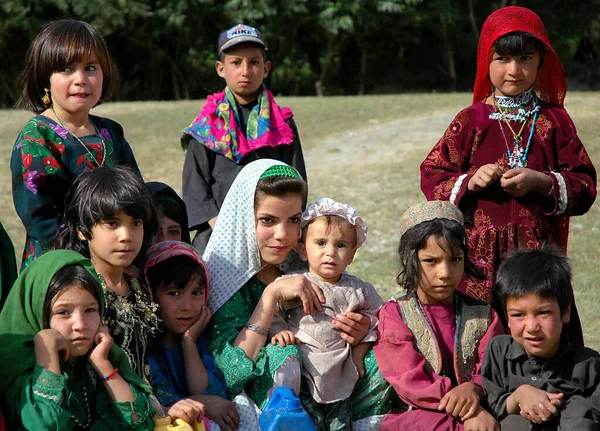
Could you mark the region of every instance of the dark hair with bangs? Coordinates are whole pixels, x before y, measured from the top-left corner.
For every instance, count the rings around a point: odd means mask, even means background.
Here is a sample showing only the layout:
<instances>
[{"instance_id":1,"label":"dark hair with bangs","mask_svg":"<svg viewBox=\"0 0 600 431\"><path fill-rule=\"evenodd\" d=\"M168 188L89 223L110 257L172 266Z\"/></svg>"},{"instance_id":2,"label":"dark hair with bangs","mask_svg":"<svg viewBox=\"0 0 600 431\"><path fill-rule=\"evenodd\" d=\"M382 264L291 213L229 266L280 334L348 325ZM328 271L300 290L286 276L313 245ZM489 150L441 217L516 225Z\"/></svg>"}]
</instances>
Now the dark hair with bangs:
<instances>
[{"instance_id":1,"label":"dark hair with bangs","mask_svg":"<svg viewBox=\"0 0 600 431\"><path fill-rule=\"evenodd\" d=\"M355 226L350 223L347 219L341 216L328 214L317 217L313 219L302 229L302 233L300 241L305 242L306 238L308 227L312 224L317 220L325 220L327 227L326 233L329 234L333 228L340 228L343 226L347 226L352 228L352 232L354 232L354 236L353 245L356 246L357 244L357 236Z\"/></svg>"},{"instance_id":2,"label":"dark hair with bangs","mask_svg":"<svg viewBox=\"0 0 600 431\"><path fill-rule=\"evenodd\" d=\"M154 298L156 298L158 288L182 290L193 280L198 279L200 286L206 286L206 274L200 264L187 256L173 256L150 267L147 271L147 278L151 288Z\"/></svg>"},{"instance_id":3,"label":"dark hair with bangs","mask_svg":"<svg viewBox=\"0 0 600 431\"><path fill-rule=\"evenodd\" d=\"M494 42L490 56L495 52L501 55L512 55L516 56L521 55L539 53L540 59L538 69L542 66L545 52L546 52L546 45L532 34L524 32L512 32L501 36L497 39Z\"/></svg>"},{"instance_id":4,"label":"dark hair with bangs","mask_svg":"<svg viewBox=\"0 0 600 431\"><path fill-rule=\"evenodd\" d=\"M260 200L264 198L266 195L282 197L288 194L299 194L302 198L302 209L306 208L308 190L305 180L284 176L273 176L260 179L257 184L255 191L254 208L256 209Z\"/></svg>"},{"instance_id":5,"label":"dark hair with bangs","mask_svg":"<svg viewBox=\"0 0 600 431\"><path fill-rule=\"evenodd\" d=\"M496 275L493 289L499 296L506 314L506 299L511 298L520 298L530 295L537 295L542 298L557 300L562 316L573 301L572 274L568 258L564 254L556 245L543 245L539 250L521 249L510 253L500 266Z\"/></svg>"},{"instance_id":6,"label":"dark hair with bangs","mask_svg":"<svg viewBox=\"0 0 600 431\"><path fill-rule=\"evenodd\" d=\"M435 219L423 222L407 230L401 237L398 250L401 265L401 269L397 275L396 280L398 284L409 292L417 290L419 284L420 270L420 262L418 256L418 251L425 248L429 237L433 236L436 240L437 244L447 252L455 255L458 250L462 250L464 255L464 272L468 277L485 280L485 275L468 259L468 247L466 241L466 236L464 226L453 220L442 218ZM445 250L442 246L443 241L451 250Z\"/></svg>"},{"instance_id":7,"label":"dark hair with bangs","mask_svg":"<svg viewBox=\"0 0 600 431\"><path fill-rule=\"evenodd\" d=\"M94 170L83 173L74 182L67 197L63 224L57 238L54 248L74 250L85 256L90 258L88 242L92 237L92 227L102 221L110 218L121 211L131 217L138 218L143 221L144 233L143 245L138 256L143 256L158 228L158 219L153 200L143 181L132 169L122 166L101 166ZM84 236L85 240L81 239L79 234Z\"/></svg>"},{"instance_id":8,"label":"dark hair with bangs","mask_svg":"<svg viewBox=\"0 0 600 431\"><path fill-rule=\"evenodd\" d=\"M50 323L52 306L55 297L65 290L68 286L76 285L89 291L98 302L99 309L99 313L101 313L102 306L100 294L102 288L94 277L83 267L77 264L72 264L65 266L58 271L51 280L45 297L43 313L43 320L44 328L48 329Z\"/></svg>"},{"instance_id":9,"label":"dark hair with bangs","mask_svg":"<svg viewBox=\"0 0 600 431\"><path fill-rule=\"evenodd\" d=\"M261 50L263 61L265 64L268 60L267 59L267 52L262 45L258 44L259 43L248 42L245 42L234 45L233 47L223 51L219 54L219 61L223 62L224 64L226 56L229 55L228 51L233 49L234 47L238 47L244 45L251 45L255 46Z\"/></svg>"},{"instance_id":10,"label":"dark hair with bangs","mask_svg":"<svg viewBox=\"0 0 600 431\"><path fill-rule=\"evenodd\" d=\"M117 70L112 61L106 42L98 31L92 26L86 22L70 19L61 19L45 25L32 43L27 53L26 65L18 81L18 86L21 90L21 95L15 106L39 114L48 108L41 100L45 93L45 88L50 89L50 78L53 73L70 64L94 54L102 70L103 75L102 92L98 104L112 95L118 79Z\"/></svg>"}]
</instances>

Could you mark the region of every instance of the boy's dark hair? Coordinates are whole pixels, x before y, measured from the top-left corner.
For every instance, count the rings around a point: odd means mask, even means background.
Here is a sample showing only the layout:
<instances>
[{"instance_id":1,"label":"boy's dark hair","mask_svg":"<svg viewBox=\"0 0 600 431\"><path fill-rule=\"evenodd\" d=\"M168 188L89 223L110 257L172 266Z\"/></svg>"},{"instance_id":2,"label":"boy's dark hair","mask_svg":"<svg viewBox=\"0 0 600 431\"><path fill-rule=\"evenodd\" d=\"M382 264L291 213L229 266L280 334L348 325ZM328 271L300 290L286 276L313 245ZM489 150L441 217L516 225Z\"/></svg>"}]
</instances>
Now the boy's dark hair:
<instances>
[{"instance_id":1,"label":"boy's dark hair","mask_svg":"<svg viewBox=\"0 0 600 431\"><path fill-rule=\"evenodd\" d=\"M206 286L206 274L200 264L187 256L175 256L169 258L154 265L147 270L147 278L155 298L159 288L165 288L183 290L193 280L198 278L201 286Z\"/></svg>"},{"instance_id":2,"label":"boy's dark hair","mask_svg":"<svg viewBox=\"0 0 600 431\"><path fill-rule=\"evenodd\" d=\"M256 209L260 200L266 195L281 197L290 194L299 194L302 198L302 208L306 208L308 190L306 182L300 179L284 176L273 176L260 179L257 184L255 192L254 207Z\"/></svg>"},{"instance_id":3,"label":"boy's dark hair","mask_svg":"<svg viewBox=\"0 0 600 431\"><path fill-rule=\"evenodd\" d=\"M49 328L53 299L66 288L75 284L89 291L98 302L100 313L101 301L100 295L101 287L96 279L84 268L80 265L76 264L71 264L63 267L54 275L50 282L44 302L43 317L44 328Z\"/></svg>"},{"instance_id":4,"label":"boy's dark hair","mask_svg":"<svg viewBox=\"0 0 600 431\"><path fill-rule=\"evenodd\" d=\"M464 254L464 273L469 277L483 280L487 277L468 259L468 247L466 241L466 236L464 226L453 220L442 218L435 219L423 222L407 230L401 237L398 250L401 266L400 270L396 277L397 283L409 292L417 290L419 284L420 268L420 262L418 256L418 251L425 248L429 237L433 236L436 240L437 244L442 248L442 241L446 243L453 255L456 250L462 250Z\"/></svg>"},{"instance_id":5,"label":"boy's dark hair","mask_svg":"<svg viewBox=\"0 0 600 431\"><path fill-rule=\"evenodd\" d=\"M264 47L258 44L250 42L245 42L244 44L251 45L253 45L261 49L262 59L263 57L263 62L267 62L267 52L264 48ZM219 59L221 62L225 62L225 57L230 54L228 54L229 49L224 51L222 51L219 55ZM234 45L237 47L243 45L243 44L237 44L239 45Z\"/></svg>"},{"instance_id":6,"label":"boy's dark hair","mask_svg":"<svg viewBox=\"0 0 600 431\"><path fill-rule=\"evenodd\" d=\"M46 24L33 41L27 53L27 59L25 67L18 81L18 86L21 90L21 94L16 106L39 114L48 108L41 100L45 93L45 88L50 89L50 78L53 73L58 71L65 66L95 53L103 74L102 92L98 105L113 94L118 78L117 70L112 61L106 42L98 31L92 26L86 22L70 19L62 19Z\"/></svg>"},{"instance_id":7,"label":"boy's dark hair","mask_svg":"<svg viewBox=\"0 0 600 431\"><path fill-rule=\"evenodd\" d=\"M85 256L90 258L88 242L92 237L92 227L102 221L110 218L121 211L133 218L138 218L143 221L144 235L143 244L138 256L144 255L158 229L158 220L156 210L151 196L143 181L132 169L122 166L101 166L94 170L83 173L76 179L71 187L67 197L63 224L53 248L74 250ZM79 232L84 236L85 240L80 239Z\"/></svg>"},{"instance_id":8,"label":"boy's dark hair","mask_svg":"<svg viewBox=\"0 0 600 431\"><path fill-rule=\"evenodd\" d=\"M499 295L504 309L508 298L519 298L529 295L537 295L542 298L553 299L557 300L562 316L573 301L572 280L572 273L568 259L558 247L553 245L544 245L538 250L521 249L513 251L501 264L495 277L493 290Z\"/></svg>"},{"instance_id":9,"label":"boy's dark hair","mask_svg":"<svg viewBox=\"0 0 600 431\"><path fill-rule=\"evenodd\" d=\"M539 53L540 59L538 69L542 66L545 52L547 51L546 45L530 33L522 32L512 32L501 36L496 41L495 39L492 50L501 55L513 55L515 56L528 54Z\"/></svg>"},{"instance_id":10,"label":"boy's dark hair","mask_svg":"<svg viewBox=\"0 0 600 431\"><path fill-rule=\"evenodd\" d=\"M350 226L355 234L354 237L354 241L353 245L356 246L357 244L357 237L356 232L353 225L344 217L336 215L326 214L328 215L322 215L311 220L302 230L301 237L298 241L305 242L307 233L308 227L317 220L325 219L327 227L326 233L328 234L332 229L336 228L340 228L343 226Z\"/></svg>"}]
</instances>

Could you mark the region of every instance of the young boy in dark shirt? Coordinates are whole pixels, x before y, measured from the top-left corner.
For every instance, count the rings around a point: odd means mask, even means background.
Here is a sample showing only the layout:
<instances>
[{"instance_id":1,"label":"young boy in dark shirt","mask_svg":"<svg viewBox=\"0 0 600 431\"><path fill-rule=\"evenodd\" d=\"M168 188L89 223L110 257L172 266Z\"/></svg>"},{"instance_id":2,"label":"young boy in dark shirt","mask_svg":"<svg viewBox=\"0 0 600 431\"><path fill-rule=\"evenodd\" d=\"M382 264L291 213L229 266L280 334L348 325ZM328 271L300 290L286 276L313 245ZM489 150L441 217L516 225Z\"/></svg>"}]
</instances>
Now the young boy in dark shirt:
<instances>
[{"instance_id":1,"label":"young boy in dark shirt","mask_svg":"<svg viewBox=\"0 0 600 431\"><path fill-rule=\"evenodd\" d=\"M504 304L511 335L496 336L488 345L483 363L482 374L490 411L500 423L502 428L512 430L600 430L600 354L594 350L572 344L562 332L563 324L569 321L573 294L571 282L571 270L567 259L558 248L545 247L540 250L517 250L501 264L497 274L494 287Z\"/></svg>"},{"instance_id":2,"label":"young boy in dark shirt","mask_svg":"<svg viewBox=\"0 0 600 431\"><path fill-rule=\"evenodd\" d=\"M210 95L200 113L188 128L183 130L181 143L186 153L183 171L183 198L187 206L190 230L198 230L192 244L200 253L204 251L225 196L236 176L245 165L259 158L268 158L282 161L294 167L306 181L306 171L298 133L291 109L277 106L271 92L264 87L263 82L270 72L271 64L266 58L267 45L260 31L250 26L240 24L220 34L218 45L219 60L216 64L217 74L225 80L227 86L222 92Z\"/></svg>"}]
</instances>

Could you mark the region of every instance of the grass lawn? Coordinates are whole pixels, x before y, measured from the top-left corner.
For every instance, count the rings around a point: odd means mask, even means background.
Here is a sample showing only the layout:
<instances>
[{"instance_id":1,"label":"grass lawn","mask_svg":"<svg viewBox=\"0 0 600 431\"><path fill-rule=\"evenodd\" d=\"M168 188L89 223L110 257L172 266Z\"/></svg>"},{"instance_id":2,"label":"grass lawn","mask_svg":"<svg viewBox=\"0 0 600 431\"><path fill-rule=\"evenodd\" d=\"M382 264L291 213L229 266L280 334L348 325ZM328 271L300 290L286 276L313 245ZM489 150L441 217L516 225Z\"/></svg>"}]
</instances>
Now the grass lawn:
<instances>
[{"instance_id":1,"label":"grass lawn","mask_svg":"<svg viewBox=\"0 0 600 431\"><path fill-rule=\"evenodd\" d=\"M365 218L369 226L369 238L348 271L366 280L373 282L384 299L402 294L393 280L398 266L395 254L397 243L397 221L407 205L423 200L419 185L419 165L457 111L470 103L470 94L419 94L384 96L313 98L278 98L279 103L293 108L305 151L312 200L327 196L349 203ZM122 125L146 180L167 182L180 192L183 154L179 146L180 130L188 125L200 109L202 101L178 102L140 102L105 104L95 109L93 113L114 119ZM595 293L595 283L600 277L600 266L596 266L599 253L600 208L596 204L588 214L572 219L569 253L574 268L577 305L582 319L587 344L600 350L600 295ZM9 160L14 140L31 114L13 110L0 110L0 145L3 167L0 171L0 219L14 242L17 255L21 255L25 234L12 202ZM600 108L600 93L573 93L568 94L566 106L574 120L581 138L596 165L600 166L600 123L596 120ZM390 132L402 129L402 134Z\"/></svg>"}]
</instances>

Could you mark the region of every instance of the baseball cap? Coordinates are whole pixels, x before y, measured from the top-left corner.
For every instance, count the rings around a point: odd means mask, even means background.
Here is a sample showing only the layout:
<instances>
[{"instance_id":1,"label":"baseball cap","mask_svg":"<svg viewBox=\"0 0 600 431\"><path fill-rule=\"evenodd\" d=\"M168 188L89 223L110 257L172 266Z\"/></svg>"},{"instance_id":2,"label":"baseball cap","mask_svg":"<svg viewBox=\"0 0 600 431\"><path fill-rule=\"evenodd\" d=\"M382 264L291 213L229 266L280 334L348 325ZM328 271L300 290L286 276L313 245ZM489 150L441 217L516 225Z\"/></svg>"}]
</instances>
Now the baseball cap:
<instances>
[{"instance_id":1,"label":"baseball cap","mask_svg":"<svg viewBox=\"0 0 600 431\"><path fill-rule=\"evenodd\" d=\"M218 51L219 55L224 51L238 44L246 42L254 43L260 45L264 50L268 50L266 43L262 34L258 29L243 24L239 24L225 31L220 34L218 42Z\"/></svg>"}]
</instances>

